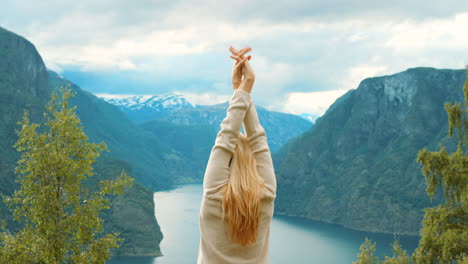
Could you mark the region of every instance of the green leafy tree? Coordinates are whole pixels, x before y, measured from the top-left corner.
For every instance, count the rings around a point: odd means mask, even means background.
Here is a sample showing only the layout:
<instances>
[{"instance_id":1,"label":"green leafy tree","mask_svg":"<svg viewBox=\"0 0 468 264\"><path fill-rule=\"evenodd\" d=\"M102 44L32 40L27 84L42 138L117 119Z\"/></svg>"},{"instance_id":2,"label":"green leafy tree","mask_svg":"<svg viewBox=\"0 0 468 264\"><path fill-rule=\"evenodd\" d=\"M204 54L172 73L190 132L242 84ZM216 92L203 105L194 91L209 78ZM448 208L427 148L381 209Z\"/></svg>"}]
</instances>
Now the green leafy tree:
<instances>
[{"instance_id":1,"label":"green leafy tree","mask_svg":"<svg viewBox=\"0 0 468 264\"><path fill-rule=\"evenodd\" d=\"M366 237L365 242L363 242L360 247L360 251L358 255L358 261L352 263L355 264L410 264L411 262L410 258L406 251L402 249L397 239L393 241L392 247L393 255L392 257L385 256L385 261L379 261L378 257L374 255L376 247L376 243L374 243Z\"/></svg>"},{"instance_id":2,"label":"green leafy tree","mask_svg":"<svg viewBox=\"0 0 468 264\"><path fill-rule=\"evenodd\" d=\"M439 144L439 151L434 152L428 151L426 147L419 151L417 161L422 164L422 171L427 183L426 193L432 200L437 188L442 188L446 202L432 208L426 208L421 231L421 238L418 246L410 259L407 253L395 242L393 248L394 256L391 258L387 257L382 263L388 264L395 263L408 264L412 262L416 264L448 264L459 263L468 264L468 158L466 149L468 142L468 68L467 65L467 78L463 87L464 97L464 104L446 102L445 107L448 117L449 129L448 133L451 138L456 134L458 142L456 152L448 153L444 145ZM371 263L379 262L365 262L361 259L372 259L375 243L370 247L370 242L366 240L362 245L358 257L360 262L355 262L356 264Z\"/></svg>"},{"instance_id":3,"label":"green leafy tree","mask_svg":"<svg viewBox=\"0 0 468 264\"><path fill-rule=\"evenodd\" d=\"M122 194L125 187L133 185L133 179L123 171L119 177L111 181L100 181L97 186L87 186L85 180L94 174L92 164L103 150L109 151L104 142L97 144L90 143L75 112L76 107L69 107L68 99L76 94L68 87L60 87L57 92L53 93L44 113L47 121L44 125L48 128L42 133L37 133L38 124L31 123L26 110L21 121L17 123L21 125L21 130L17 131L19 138L14 146L19 151L23 152L15 171L18 175L17 180L21 187L11 196L3 200L12 207L14 218L22 223L22 229L15 233L7 231L0 233L0 263L103 263L110 258L109 250L119 246L122 241L118 233L103 233L103 221L99 216L99 212L110 207L108 196L114 194Z\"/></svg>"},{"instance_id":4,"label":"green leafy tree","mask_svg":"<svg viewBox=\"0 0 468 264\"><path fill-rule=\"evenodd\" d=\"M431 263L462 263L463 259L468 263L468 159L466 148L468 141L468 76L463 88L465 102L463 106L460 102L454 103L446 103L445 108L448 114L449 130L449 137L456 133L458 139L457 150L453 153L448 153L443 145L439 144L439 152L430 152L425 148L418 153L417 159L423 166L422 170L428 184L426 191L431 199L434 195L437 187L443 188L445 203L433 208L426 208L421 233L421 239L414 255L415 263L433 264Z\"/></svg>"},{"instance_id":5,"label":"green leafy tree","mask_svg":"<svg viewBox=\"0 0 468 264\"><path fill-rule=\"evenodd\" d=\"M376 247L376 243L372 243L366 236L365 242L361 244L360 248L360 252L358 255L358 261L352 263L355 264L376 264L380 263L378 257L374 256L374 254Z\"/></svg>"},{"instance_id":6,"label":"green leafy tree","mask_svg":"<svg viewBox=\"0 0 468 264\"><path fill-rule=\"evenodd\" d=\"M384 264L410 264L411 260L407 252L402 248L397 240L394 240L394 242L392 246L393 256L391 257L385 256L385 260L381 263Z\"/></svg>"}]
</instances>

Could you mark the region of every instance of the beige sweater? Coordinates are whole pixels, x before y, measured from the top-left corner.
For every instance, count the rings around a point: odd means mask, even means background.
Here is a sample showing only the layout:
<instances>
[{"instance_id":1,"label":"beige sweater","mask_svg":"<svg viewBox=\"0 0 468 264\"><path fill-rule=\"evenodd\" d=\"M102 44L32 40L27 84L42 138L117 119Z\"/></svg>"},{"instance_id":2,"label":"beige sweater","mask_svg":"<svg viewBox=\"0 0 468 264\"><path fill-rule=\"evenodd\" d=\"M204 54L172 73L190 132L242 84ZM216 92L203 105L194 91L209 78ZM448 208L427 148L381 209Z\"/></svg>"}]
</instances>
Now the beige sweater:
<instances>
[{"instance_id":1,"label":"beige sweater","mask_svg":"<svg viewBox=\"0 0 468 264\"><path fill-rule=\"evenodd\" d=\"M220 125L221 129L218 133L207 164L203 185L204 189L203 197L200 209L200 241L197 264L261 264L268 263L268 254L270 231L270 224L274 210L274 201L276 197L276 180L270 150L268 145L265 131L259 122L258 116L251 95L243 90L235 89L231 98L227 111L227 115ZM260 221L256 243L250 246L243 247L231 240L227 234L222 219L222 212L221 205L222 193L217 191L227 183L230 172L229 164L234 151L242 123L244 123L245 132L256 158L258 172L264 179L267 190L262 193Z\"/></svg>"}]
</instances>

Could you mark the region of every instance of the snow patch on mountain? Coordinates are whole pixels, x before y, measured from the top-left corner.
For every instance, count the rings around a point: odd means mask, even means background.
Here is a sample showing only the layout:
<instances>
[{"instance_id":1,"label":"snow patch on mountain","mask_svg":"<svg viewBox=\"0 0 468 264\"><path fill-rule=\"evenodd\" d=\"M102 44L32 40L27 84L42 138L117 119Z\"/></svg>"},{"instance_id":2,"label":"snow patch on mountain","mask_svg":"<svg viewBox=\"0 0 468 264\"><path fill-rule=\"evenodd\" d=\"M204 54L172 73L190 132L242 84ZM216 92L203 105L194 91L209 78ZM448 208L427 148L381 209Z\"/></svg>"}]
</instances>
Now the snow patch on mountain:
<instances>
[{"instance_id":1,"label":"snow patch on mountain","mask_svg":"<svg viewBox=\"0 0 468 264\"><path fill-rule=\"evenodd\" d=\"M308 121L312 123L315 123L316 119L320 117L319 115L304 113L300 114L299 116Z\"/></svg>"},{"instance_id":2,"label":"snow patch on mountain","mask_svg":"<svg viewBox=\"0 0 468 264\"><path fill-rule=\"evenodd\" d=\"M131 110L137 110L145 108L162 109L172 109L174 110L191 108L195 108L198 106L191 103L185 98L181 95L123 95L101 94L95 94L99 97L110 103L115 105L121 107Z\"/></svg>"},{"instance_id":3,"label":"snow patch on mountain","mask_svg":"<svg viewBox=\"0 0 468 264\"><path fill-rule=\"evenodd\" d=\"M151 112L156 112L163 116L183 109L201 109L205 107L219 106L221 101L223 105L228 103L229 98L211 96L208 99L206 94L202 95L193 96L193 94L184 94L178 93L159 95L142 95L120 94L115 94L95 93L96 96L112 104L117 106L125 112L137 113L142 111L146 113ZM313 124L319 116L313 114L303 113L297 116L300 116ZM209 102L210 100L212 104L196 104L193 102ZM202 113L201 116L206 115L206 113Z\"/></svg>"}]
</instances>

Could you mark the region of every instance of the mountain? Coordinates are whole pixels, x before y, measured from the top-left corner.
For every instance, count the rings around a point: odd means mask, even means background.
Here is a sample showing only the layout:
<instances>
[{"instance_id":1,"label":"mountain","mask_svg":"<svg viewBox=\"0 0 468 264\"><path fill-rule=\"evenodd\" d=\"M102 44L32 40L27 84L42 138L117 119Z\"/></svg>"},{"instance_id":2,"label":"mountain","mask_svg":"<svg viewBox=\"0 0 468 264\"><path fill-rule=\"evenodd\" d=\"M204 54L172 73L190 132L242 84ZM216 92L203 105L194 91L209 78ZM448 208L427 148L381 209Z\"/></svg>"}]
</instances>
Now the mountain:
<instances>
[{"instance_id":1,"label":"mountain","mask_svg":"<svg viewBox=\"0 0 468 264\"><path fill-rule=\"evenodd\" d=\"M296 115L270 111L260 106L256 105L259 118L268 136L268 143L272 152L277 150L291 138L299 135L311 127L313 124ZM198 124L209 124L216 132L220 129L219 125L226 116L226 110L228 107L228 102L209 106L203 106L193 109L183 109L163 118L177 124L189 125ZM242 127L242 132L244 132Z\"/></svg>"},{"instance_id":2,"label":"mountain","mask_svg":"<svg viewBox=\"0 0 468 264\"><path fill-rule=\"evenodd\" d=\"M173 179L174 184L195 183L202 183L207 162L214 142L216 137L217 133L211 126L203 124L195 125L191 125L175 124L170 121L157 119L146 121L139 124L139 126L150 133L157 135L160 140L164 142L170 142L171 147L171 151L165 153L166 161L166 166L171 175L175 175Z\"/></svg>"},{"instance_id":3,"label":"mountain","mask_svg":"<svg viewBox=\"0 0 468 264\"><path fill-rule=\"evenodd\" d=\"M84 125L84 129L92 142L104 141L109 147L110 155L128 162L132 165L135 178L153 191L166 190L178 184L202 182L204 171L216 134L210 126L202 125L182 125L162 120L158 120L136 123L132 121L116 106L82 89L77 85L53 72L49 71L51 83L51 90L68 84L77 94L70 99L70 103L77 106L77 113Z\"/></svg>"},{"instance_id":4,"label":"mountain","mask_svg":"<svg viewBox=\"0 0 468 264\"><path fill-rule=\"evenodd\" d=\"M132 121L139 122L164 117L169 115L174 112L184 109L192 109L197 107L188 102L182 95L175 95L168 94L164 95L145 95L139 96L139 95L124 97L120 97L98 96L110 103L119 107Z\"/></svg>"},{"instance_id":5,"label":"mountain","mask_svg":"<svg viewBox=\"0 0 468 264\"><path fill-rule=\"evenodd\" d=\"M319 115L313 114L303 113L299 115L301 117L313 123L314 122L315 122L318 117L320 117Z\"/></svg>"},{"instance_id":6,"label":"mountain","mask_svg":"<svg viewBox=\"0 0 468 264\"><path fill-rule=\"evenodd\" d=\"M137 182L133 187L128 189L120 196L113 197L111 201L111 209L102 211L102 216L104 220L104 228L105 232L119 232L121 237L124 238L124 243L120 248L112 249L111 254L123 256L161 256L161 251L159 245L163 237L161 230L156 219L154 210L155 206L153 198L153 192L141 184ZM134 178L133 167L125 161L113 158L106 153L98 158L93 166L96 175L88 180L89 186L97 186L97 180L112 180L123 170Z\"/></svg>"},{"instance_id":7,"label":"mountain","mask_svg":"<svg viewBox=\"0 0 468 264\"><path fill-rule=\"evenodd\" d=\"M70 105L77 106L76 112L84 126L84 129L92 142L99 142L103 141L108 145L111 156L127 161L132 165L135 176L140 182L154 190L160 190L168 188L172 185L172 176L166 168L166 161L164 153L171 152L171 147L159 139L156 135L149 133L134 123L117 107L97 97L93 94L82 89L77 85L52 71L48 71L50 82L50 89L56 89L57 87L69 85L76 95L70 99ZM155 166L159 170L154 170Z\"/></svg>"},{"instance_id":8,"label":"mountain","mask_svg":"<svg viewBox=\"0 0 468 264\"><path fill-rule=\"evenodd\" d=\"M167 95L159 96L156 95L152 96L133 96L120 98L112 97L101 97L106 101L115 105L125 112L130 119L136 122L141 122L156 119L168 120L174 123L187 126L194 125L210 125L215 132L219 131L219 126L226 115L226 110L228 106L228 102L214 105L194 105L190 103L182 95ZM309 118L304 118L291 114L269 111L262 107L257 105L257 112L269 138L270 150L275 151L278 149L291 138L299 135L311 127L312 123Z\"/></svg>"},{"instance_id":9,"label":"mountain","mask_svg":"<svg viewBox=\"0 0 468 264\"><path fill-rule=\"evenodd\" d=\"M50 94L48 87L48 78L45 66L34 45L19 36L0 27L0 139L0 181L0 194L11 195L14 189L18 187L15 178L14 169L16 165L16 161L20 158L20 155L13 146L18 140L14 131L18 128L16 123L21 120L23 109L28 109L31 121L42 121L44 108ZM11 216L0 198L0 213L1 219L6 219L10 227L14 223Z\"/></svg>"},{"instance_id":10,"label":"mountain","mask_svg":"<svg viewBox=\"0 0 468 264\"><path fill-rule=\"evenodd\" d=\"M14 129L19 129L17 122L21 120L23 110L29 111L30 122L44 124L43 112L51 94L56 85L68 82L56 74L47 70L41 57L32 43L20 36L0 27L0 138L0 193L4 195L11 195L18 186L15 180L14 168L21 154L12 147L18 139ZM120 255L148 255L155 256L160 255L159 243L162 239L162 234L154 215L153 193L137 181L132 188L126 188L124 196L112 198L113 205L110 210L103 212L106 230L120 232L125 241L123 245L112 253ZM79 92L70 100L71 104L77 106L77 113L83 124L85 131L92 142L105 141L111 150L118 154L120 149L125 148L127 143L120 143L124 133L135 131L144 135L149 134L134 125L115 106L106 103L73 85L73 90ZM117 177L124 168L129 175L135 177L135 168L115 155L111 156L104 152L93 165L96 175L95 179L111 179ZM11 213L0 200L0 218L7 220L8 228L13 231L19 228L18 223L12 220Z\"/></svg>"},{"instance_id":11,"label":"mountain","mask_svg":"<svg viewBox=\"0 0 468 264\"><path fill-rule=\"evenodd\" d=\"M417 235L421 227L423 208L437 204L441 199L440 192L434 202L430 202L425 191L426 186L420 164L416 162L417 152L425 146L431 151L437 150L439 141L446 146L448 152L456 149L455 139L447 137L447 115L444 108L444 102L463 102L462 86L465 80L465 70L456 70L425 68L413 68L393 75L364 79L357 88L349 91L341 97L319 118L311 129L286 143L273 157L278 183L277 198L275 205L275 214L294 215L311 219L340 224L347 227L367 231Z\"/></svg>"}]
</instances>

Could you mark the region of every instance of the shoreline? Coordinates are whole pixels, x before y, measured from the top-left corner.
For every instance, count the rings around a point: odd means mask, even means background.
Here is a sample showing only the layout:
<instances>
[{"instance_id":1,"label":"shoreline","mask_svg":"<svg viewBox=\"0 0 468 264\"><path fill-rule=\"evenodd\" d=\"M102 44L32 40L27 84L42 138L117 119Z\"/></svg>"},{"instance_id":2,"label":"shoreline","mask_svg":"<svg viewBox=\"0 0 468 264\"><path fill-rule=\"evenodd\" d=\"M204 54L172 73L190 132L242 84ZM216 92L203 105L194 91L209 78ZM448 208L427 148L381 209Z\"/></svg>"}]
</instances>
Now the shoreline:
<instances>
[{"instance_id":1,"label":"shoreline","mask_svg":"<svg viewBox=\"0 0 468 264\"><path fill-rule=\"evenodd\" d=\"M318 219L310 218L298 215L278 212L275 211L273 216L282 216L293 217L309 221L334 225L347 229L360 232L364 232L376 234L402 236L415 238L419 238L422 237L418 234L412 233L396 233L385 231L379 230L379 231L364 229L366 228L357 228L345 225L345 224L338 223L325 221ZM159 192L167 192L172 191L185 186L192 185L200 185L204 184L201 182L199 183L195 182L193 183L185 183L174 185L170 188L166 190L156 191Z\"/></svg>"},{"instance_id":2,"label":"shoreline","mask_svg":"<svg viewBox=\"0 0 468 264\"><path fill-rule=\"evenodd\" d=\"M281 216L298 218L303 220L320 223L333 225L346 229L352 230L358 232L363 232L375 234L379 235L391 235L408 237L413 238L418 238L422 237L420 235L403 233L397 233L382 231L378 231L363 229L356 228L352 227L339 223L325 221L306 217L292 214L283 213L279 212L279 213L275 212L273 216Z\"/></svg>"}]
</instances>

